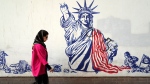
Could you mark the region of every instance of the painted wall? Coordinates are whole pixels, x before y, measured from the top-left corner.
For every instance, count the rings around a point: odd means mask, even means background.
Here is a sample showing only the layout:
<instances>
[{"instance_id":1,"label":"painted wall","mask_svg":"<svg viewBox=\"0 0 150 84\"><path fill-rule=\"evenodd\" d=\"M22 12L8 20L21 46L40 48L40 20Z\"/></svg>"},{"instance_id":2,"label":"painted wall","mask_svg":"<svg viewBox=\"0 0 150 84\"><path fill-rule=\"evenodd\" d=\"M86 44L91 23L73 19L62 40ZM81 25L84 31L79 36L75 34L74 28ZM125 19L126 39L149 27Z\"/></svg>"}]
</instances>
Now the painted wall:
<instances>
[{"instance_id":1,"label":"painted wall","mask_svg":"<svg viewBox=\"0 0 150 84\"><path fill-rule=\"evenodd\" d=\"M48 49L49 59L49 64L54 67L55 73L49 73L49 76L149 76L150 70L150 39L149 41L150 33L150 1L148 0L94 0L94 1L91 7L89 7L93 0L87 0L86 3L87 6L84 5L85 1L83 0L21 0L0 0L0 76L32 76L31 71L31 60L32 44L36 34L41 29L46 29L49 33L49 37L46 43ZM88 6L90 10L96 6L92 13L93 17L93 27L101 31L101 33L97 33L97 35L104 35L102 43L106 44L107 51L107 57L104 57L104 61L99 59L105 55L102 56L97 54L92 61L92 53L93 49L100 49L93 46L95 41L101 44L101 42L94 40L96 37L94 39L94 34L90 33L91 37L84 37L90 39L89 44L82 44L83 47L79 46L80 43L75 45L77 49L74 54L68 54L65 50L66 48L68 52L74 52L69 48L75 48L67 44L67 39L63 36L66 34L65 29L66 28L62 28L61 23L64 24L63 20L61 18L63 15L61 11L67 4L69 12L74 16L76 21L78 20L78 14L84 11L79 11L76 9L80 9L80 4L83 8ZM69 56L76 56L76 55L80 56L84 58L85 56L89 61L90 59L89 63L84 61L82 58L78 58L73 63ZM85 36L80 34L81 31L76 31L76 36ZM80 29L79 24L75 24L75 28ZM73 28L68 31L74 31L73 27L69 25L69 28ZM81 39L83 43L87 39ZM74 25L73 21L71 20L71 25ZM94 65L94 61L96 63L100 64ZM81 68L89 67L85 69L81 69ZM72 45L74 43L68 42ZM75 36L75 33L71 34ZM97 53L101 53L98 50ZM85 52L81 53L82 50ZM76 14L72 12L77 12ZM67 35L70 37L72 35ZM106 38L112 39L110 40ZM80 53L81 55L77 55ZM85 47L84 49L81 48Z\"/></svg>"}]
</instances>

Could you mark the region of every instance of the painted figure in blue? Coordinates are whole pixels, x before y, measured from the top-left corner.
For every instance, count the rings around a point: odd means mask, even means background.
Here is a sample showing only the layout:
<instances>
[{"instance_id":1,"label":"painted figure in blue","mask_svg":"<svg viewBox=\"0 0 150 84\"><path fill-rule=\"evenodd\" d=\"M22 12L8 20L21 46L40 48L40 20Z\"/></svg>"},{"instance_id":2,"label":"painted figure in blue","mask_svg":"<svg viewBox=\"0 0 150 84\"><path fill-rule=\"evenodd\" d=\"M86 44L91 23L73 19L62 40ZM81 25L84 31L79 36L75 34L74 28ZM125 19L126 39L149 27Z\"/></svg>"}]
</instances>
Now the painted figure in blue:
<instances>
[{"instance_id":1,"label":"painted figure in blue","mask_svg":"<svg viewBox=\"0 0 150 84\"><path fill-rule=\"evenodd\" d=\"M4 51L0 51L0 70L2 70L4 65L6 65L6 60L5 56L8 56Z\"/></svg>"},{"instance_id":2,"label":"painted figure in blue","mask_svg":"<svg viewBox=\"0 0 150 84\"><path fill-rule=\"evenodd\" d=\"M3 69L5 72L6 73L11 73L11 68L6 65L5 66L4 64Z\"/></svg>"},{"instance_id":3,"label":"painted figure in blue","mask_svg":"<svg viewBox=\"0 0 150 84\"><path fill-rule=\"evenodd\" d=\"M52 64L54 65L50 65L54 67L54 72L61 72L62 71L61 66L63 65L57 64Z\"/></svg>"},{"instance_id":4,"label":"painted figure in blue","mask_svg":"<svg viewBox=\"0 0 150 84\"><path fill-rule=\"evenodd\" d=\"M149 73L150 71L150 57L146 56L148 55L143 54L139 67L140 68L140 72Z\"/></svg>"},{"instance_id":5,"label":"painted figure in blue","mask_svg":"<svg viewBox=\"0 0 150 84\"><path fill-rule=\"evenodd\" d=\"M11 73L11 69L7 66L6 61L5 55L6 56L8 56L4 51L0 51L0 70L4 70L6 74L7 73Z\"/></svg>"},{"instance_id":6,"label":"painted figure in blue","mask_svg":"<svg viewBox=\"0 0 150 84\"><path fill-rule=\"evenodd\" d=\"M129 52L125 52L124 55L125 59L126 58L124 62L125 65L131 68L132 68L132 72L133 72L137 71L139 67L136 63L138 60L139 59L135 56L131 56Z\"/></svg>"},{"instance_id":7,"label":"painted figure in blue","mask_svg":"<svg viewBox=\"0 0 150 84\"><path fill-rule=\"evenodd\" d=\"M93 3L93 1L89 7L86 6L86 2L84 3L84 7L83 7L77 2L80 8L73 8L79 12L72 12L78 14L78 20L75 20L75 18L73 14L69 11L69 8L67 4L61 4L60 8L63 15L60 19L60 23L62 28L64 28L65 34L64 36L68 46L65 51L67 56L69 57L69 61L68 63L71 69L75 70L84 71L95 71L92 68L91 60L89 59L90 57L90 51L92 42L92 38L90 38L92 36L93 20L93 15L91 14L97 14L100 12L96 12L92 11L97 7L95 7L92 9L91 7ZM88 37L90 37L89 38L85 38ZM85 55L87 56L84 56Z\"/></svg>"},{"instance_id":8,"label":"painted figure in blue","mask_svg":"<svg viewBox=\"0 0 150 84\"><path fill-rule=\"evenodd\" d=\"M24 60L20 60L19 63L13 64L10 65L10 67L14 68L12 70L14 74L22 74L26 72L30 72L31 70L31 66Z\"/></svg>"},{"instance_id":9,"label":"painted figure in blue","mask_svg":"<svg viewBox=\"0 0 150 84\"><path fill-rule=\"evenodd\" d=\"M108 59L109 63L112 63L113 62L113 58L117 55L118 48L118 44L113 40L109 38L105 39L106 48L108 53Z\"/></svg>"},{"instance_id":10,"label":"painted figure in blue","mask_svg":"<svg viewBox=\"0 0 150 84\"><path fill-rule=\"evenodd\" d=\"M113 43L115 41L108 41L111 39L105 39L103 35L100 30L94 28L93 25L93 15L95 14L99 14L99 12L95 12L94 9L98 6L92 7L94 0L92 2L89 6L87 6L86 1L86 0L84 2L84 6L81 6L77 1L79 8L73 8L78 12L72 12L78 14L78 19L76 20L74 16L69 10L69 8L67 4L60 4L60 8L62 15L62 16L60 19L60 24L63 29L64 29L65 33L65 35L64 35L67 45L65 52L69 59L68 63L70 67L72 70L83 71L93 71L97 72L98 71L102 71L108 73L118 73L118 71L122 71L123 69L127 69L127 67L122 67L110 64L113 60L113 57L116 56L117 52L117 44Z\"/></svg>"}]
</instances>

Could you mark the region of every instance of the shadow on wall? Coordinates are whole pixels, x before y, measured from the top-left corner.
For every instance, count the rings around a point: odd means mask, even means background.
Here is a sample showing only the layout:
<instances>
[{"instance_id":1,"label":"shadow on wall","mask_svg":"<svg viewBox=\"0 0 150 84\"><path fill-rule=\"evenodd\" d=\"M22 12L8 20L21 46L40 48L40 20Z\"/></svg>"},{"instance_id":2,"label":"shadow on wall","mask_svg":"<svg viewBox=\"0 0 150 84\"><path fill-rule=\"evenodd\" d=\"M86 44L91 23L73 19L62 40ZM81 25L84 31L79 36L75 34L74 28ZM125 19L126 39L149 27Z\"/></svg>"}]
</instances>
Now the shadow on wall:
<instances>
[{"instance_id":1,"label":"shadow on wall","mask_svg":"<svg viewBox=\"0 0 150 84\"><path fill-rule=\"evenodd\" d=\"M150 37L150 33L146 34L131 34L131 22L128 20L124 20L117 18L111 17L107 17L109 18L103 19L98 20L98 27L97 25L98 29L100 29L104 34L105 37L105 33L109 33L111 34L111 38L112 38L116 41L119 46L150 46L150 42L149 37ZM149 25L150 27L150 22Z\"/></svg>"}]
</instances>

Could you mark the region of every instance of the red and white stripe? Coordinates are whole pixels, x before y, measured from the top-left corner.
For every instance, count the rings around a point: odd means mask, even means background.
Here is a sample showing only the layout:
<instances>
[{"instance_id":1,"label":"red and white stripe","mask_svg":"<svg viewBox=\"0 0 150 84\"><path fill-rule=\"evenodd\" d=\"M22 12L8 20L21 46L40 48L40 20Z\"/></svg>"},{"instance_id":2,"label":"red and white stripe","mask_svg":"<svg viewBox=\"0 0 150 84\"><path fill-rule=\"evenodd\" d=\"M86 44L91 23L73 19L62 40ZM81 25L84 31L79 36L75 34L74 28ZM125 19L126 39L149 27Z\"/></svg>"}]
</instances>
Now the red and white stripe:
<instances>
[{"instance_id":1,"label":"red and white stripe","mask_svg":"<svg viewBox=\"0 0 150 84\"><path fill-rule=\"evenodd\" d=\"M92 33L92 37L93 35L92 40L92 50L91 54L92 64L94 68L95 69L101 71L103 71L109 73L118 73L118 71L122 71L124 69L129 69L129 67L121 67L114 65L108 63L108 59L107 57L108 55L106 50L106 46L104 42L104 38L102 33L98 30L94 30Z\"/></svg>"}]
</instances>

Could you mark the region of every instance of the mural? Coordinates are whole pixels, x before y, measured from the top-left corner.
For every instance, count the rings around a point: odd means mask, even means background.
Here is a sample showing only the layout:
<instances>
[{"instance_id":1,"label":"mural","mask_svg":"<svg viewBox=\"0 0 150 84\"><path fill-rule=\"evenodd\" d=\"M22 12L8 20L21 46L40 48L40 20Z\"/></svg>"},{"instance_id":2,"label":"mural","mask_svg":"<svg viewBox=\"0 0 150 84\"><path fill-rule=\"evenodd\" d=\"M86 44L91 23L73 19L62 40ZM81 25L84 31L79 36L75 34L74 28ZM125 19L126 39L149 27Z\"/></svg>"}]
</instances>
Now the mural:
<instances>
[{"instance_id":1,"label":"mural","mask_svg":"<svg viewBox=\"0 0 150 84\"><path fill-rule=\"evenodd\" d=\"M78 14L78 20L75 20L75 18L73 14L69 11L69 8L67 4L64 4L66 3L60 5L60 9L63 15L62 16L60 19L60 24L63 29L64 29L65 33L65 35L64 35L67 45L67 47L65 51L69 59L68 62L69 65L72 70L83 71L95 71L93 72L102 71L108 73L118 73L118 72L123 70L124 69L131 69L128 67L112 65L111 63L113 62L113 57L116 56L117 52L117 43L115 43L112 39L108 38L104 38L104 36L101 31L93 27L93 15L95 14L99 14L99 12L95 12L94 10L97 6L92 7L94 1L88 6L87 7L86 0L84 2L84 6L81 6L77 1L77 3L79 6L79 8L73 8L78 11L76 12L72 12Z\"/></svg>"},{"instance_id":2,"label":"mural","mask_svg":"<svg viewBox=\"0 0 150 84\"><path fill-rule=\"evenodd\" d=\"M62 75L66 74L70 75L70 73L78 75L78 74L81 75L77 72L88 72L86 73L92 72L92 75L96 73L97 75L102 72L104 73L108 73L109 75L114 73L118 75L120 71L121 72L125 71L130 74L137 73L150 73L150 57L146 54L142 53L142 55L140 56L135 55L130 51L126 50L121 53L123 54L119 56L124 59L120 61L124 62L119 66L118 65L114 63L114 58L118 55L119 49L118 47L123 46L134 47L149 46L149 42L150 40L148 40L150 33L138 35L130 33L131 29L131 25L130 20L126 18L124 18L130 21L126 21L118 16L117 18L113 18L116 16L109 17L105 16L107 17L103 19L98 19L98 26L96 29L93 25L94 16L98 16L101 13L94 10L99 7L98 5L94 5L94 0L90 2L88 6L86 0L80 0L85 4L81 5L77 0L76 3L78 7L73 7L74 11L70 11L70 8L67 3L63 3L59 5L58 1L54 2L56 1L52 2L57 6L57 11L55 12L56 11L51 11L52 15L54 13L60 13L62 17L58 17L56 18L60 20L60 23L52 24L53 25L60 24L55 28L59 28L58 27L62 29L64 33L64 37L63 38L66 43L65 50L64 50L66 58L68 58L68 60L62 61L65 63L61 63L57 64L57 58L53 57L52 58L56 63L50 65L54 68L54 73L51 74L55 76L55 73L64 73L60 75ZM13 64L8 65L8 60L6 59L10 56L6 53L8 51L6 50L0 50L0 71L6 73L20 74L24 74L27 72L31 72L31 66L26 60L20 59ZM28 16L30 22L34 21L34 18L38 19L37 18L36 13L38 13L38 8L34 5L33 7L31 16ZM45 14L43 13L48 12L50 12L46 10L42 13L41 10L39 10L41 14L39 14L39 18L40 18L43 25L47 26L45 22L48 22L46 17L46 19L41 19ZM19 39L20 41L20 38L23 42L26 38L28 39L25 34L23 39L21 36ZM111 34L111 38L109 37L105 37L105 33L109 33ZM26 24L29 26L37 27L37 24L35 20L35 25L31 24L30 25ZM117 37L116 34L119 30L120 33ZM40 4L33 1L30 4L34 3L35 4ZM126 44L125 40L129 40L128 44ZM66 61L67 61L68 65L64 67ZM101 26L103 26L104 30L100 29ZM34 8L36 8L36 12L33 12ZM12 45L8 45L6 49L8 48ZM3 35L4 39L7 36ZM56 49L58 49L58 46L55 46ZM118 30L116 32L116 28L117 26ZM61 54L54 54L59 56ZM143 40L139 41L139 39L140 38ZM7 26L4 25L5 28L7 28ZM60 39L58 39L54 41L58 41ZM43 6L44 5L40 6L39 7L39 8ZM17 27L13 25L12 27ZM6 30L4 29L3 29L4 32ZM29 35L30 39L31 35ZM64 43L62 46L64 47ZM18 10L15 11L19 12ZM8 41L7 38L6 41ZM22 7L25 8L27 7ZM46 7L49 8L51 7ZM126 11L128 10L127 8ZM12 30L14 29L9 29ZM22 33L17 33L20 34ZM122 39L124 40L119 40Z\"/></svg>"},{"instance_id":3,"label":"mural","mask_svg":"<svg viewBox=\"0 0 150 84\"><path fill-rule=\"evenodd\" d=\"M26 72L30 72L31 70L31 66L24 60L20 60L19 63L13 64L10 65L12 73L17 74L22 74Z\"/></svg>"},{"instance_id":4,"label":"mural","mask_svg":"<svg viewBox=\"0 0 150 84\"><path fill-rule=\"evenodd\" d=\"M117 54L118 49L118 45L115 41L108 37L109 38L105 38L102 32L99 30L93 27L93 15L95 14L99 14L99 12L95 12L94 9L99 5L92 7L92 6L94 2L94 0L93 0L89 6L87 6L86 1L86 0L84 2L84 6L81 6L79 2L77 1L79 8L73 8L78 12L70 12L69 9L68 5L66 3L62 4L60 4L60 10L62 14L62 16L60 19L60 24L63 29L64 29L65 33L65 35L64 36L66 41L67 47L65 50L65 52L69 59L68 62L68 64L72 70L89 72L92 71L96 72L101 71L108 73L117 73L122 70L127 69L129 73L131 68L131 72L137 72L135 71L145 72L149 72L149 65L150 61L148 56L145 55L144 54L141 62L139 66L135 63L140 59L135 56L130 56L130 54L129 52L125 52L125 63L124 61L125 66L120 66L112 65L113 59ZM76 20L73 14L74 13L78 14L78 19ZM141 67L143 63L148 65L144 68ZM65 70L65 72L68 72L68 70ZM144 61L143 60L146 60L146 62Z\"/></svg>"},{"instance_id":5,"label":"mural","mask_svg":"<svg viewBox=\"0 0 150 84\"><path fill-rule=\"evenodd\" d=\"M127 66L131 68L131 70L127 71L132 73L136 72L149 73L150 73L150 57L146 56L148 55L143 54L142 58L139 65L138 66L136 62L140 59L139 58L135 56L131 56L129 52L125 52L124 55L126 59L125 58L124 64Z\"/></svg>"},{"instance_id":6,"label":"mural","mask_svg":"<svg viewBox=\"0 0 150 84\"><path fill-rule=\"evenodd\" d=\"M26 72L30 72L31 70L31 66L24 60L20 60L19 63L13 64L12 64L9 66L7 65L5 56L9 56L4 52L6 51L0 51L0 70L2 70L6 72L4 73L9 73L18 74L22 74Z\"/></svg>"},{"instance_id":7,"label":"mural","mask_svg":"<svg viewBox=\"0 0 150 84\"><path fill-rule=\"evenodd\" d=\"M63 65L57 64L52 64L54 65L50 65L54 68L54 72L62 72L62 68L60 67Z\"/></svg>"},{"instance_id":8,"label":"mural","mask_svg":"<svg viewBox=\"0 0 150 84\"><path fill-rule=\"evenodd\" d=\"M6 74L7 73L10 73L11 71L11 70L8 66L7 67L6 60L5 56L8 56L5 52L0 50L0 70L4 70Z\"/></svg>"},{"instance_id":9,"label":"mural","mask_svg":"<svg viewBox=\"0 0 150 84\"><path fill-rule=\"evenodd\" d=\"M19 60L19 62L15 64L11 64L10 66L7 65L5 56L9 56L4 52L6 51L1 51L0 49L0 70L6 71L4 72L6 73L21 74L25 73L26 72L31 72L31 65L27 64L29 63L24 60ZM54 64L50 65L54 68L54 72L62 72L62 68L60 67L63 65L57 64Z\"/></svg>"}]
</instances>

